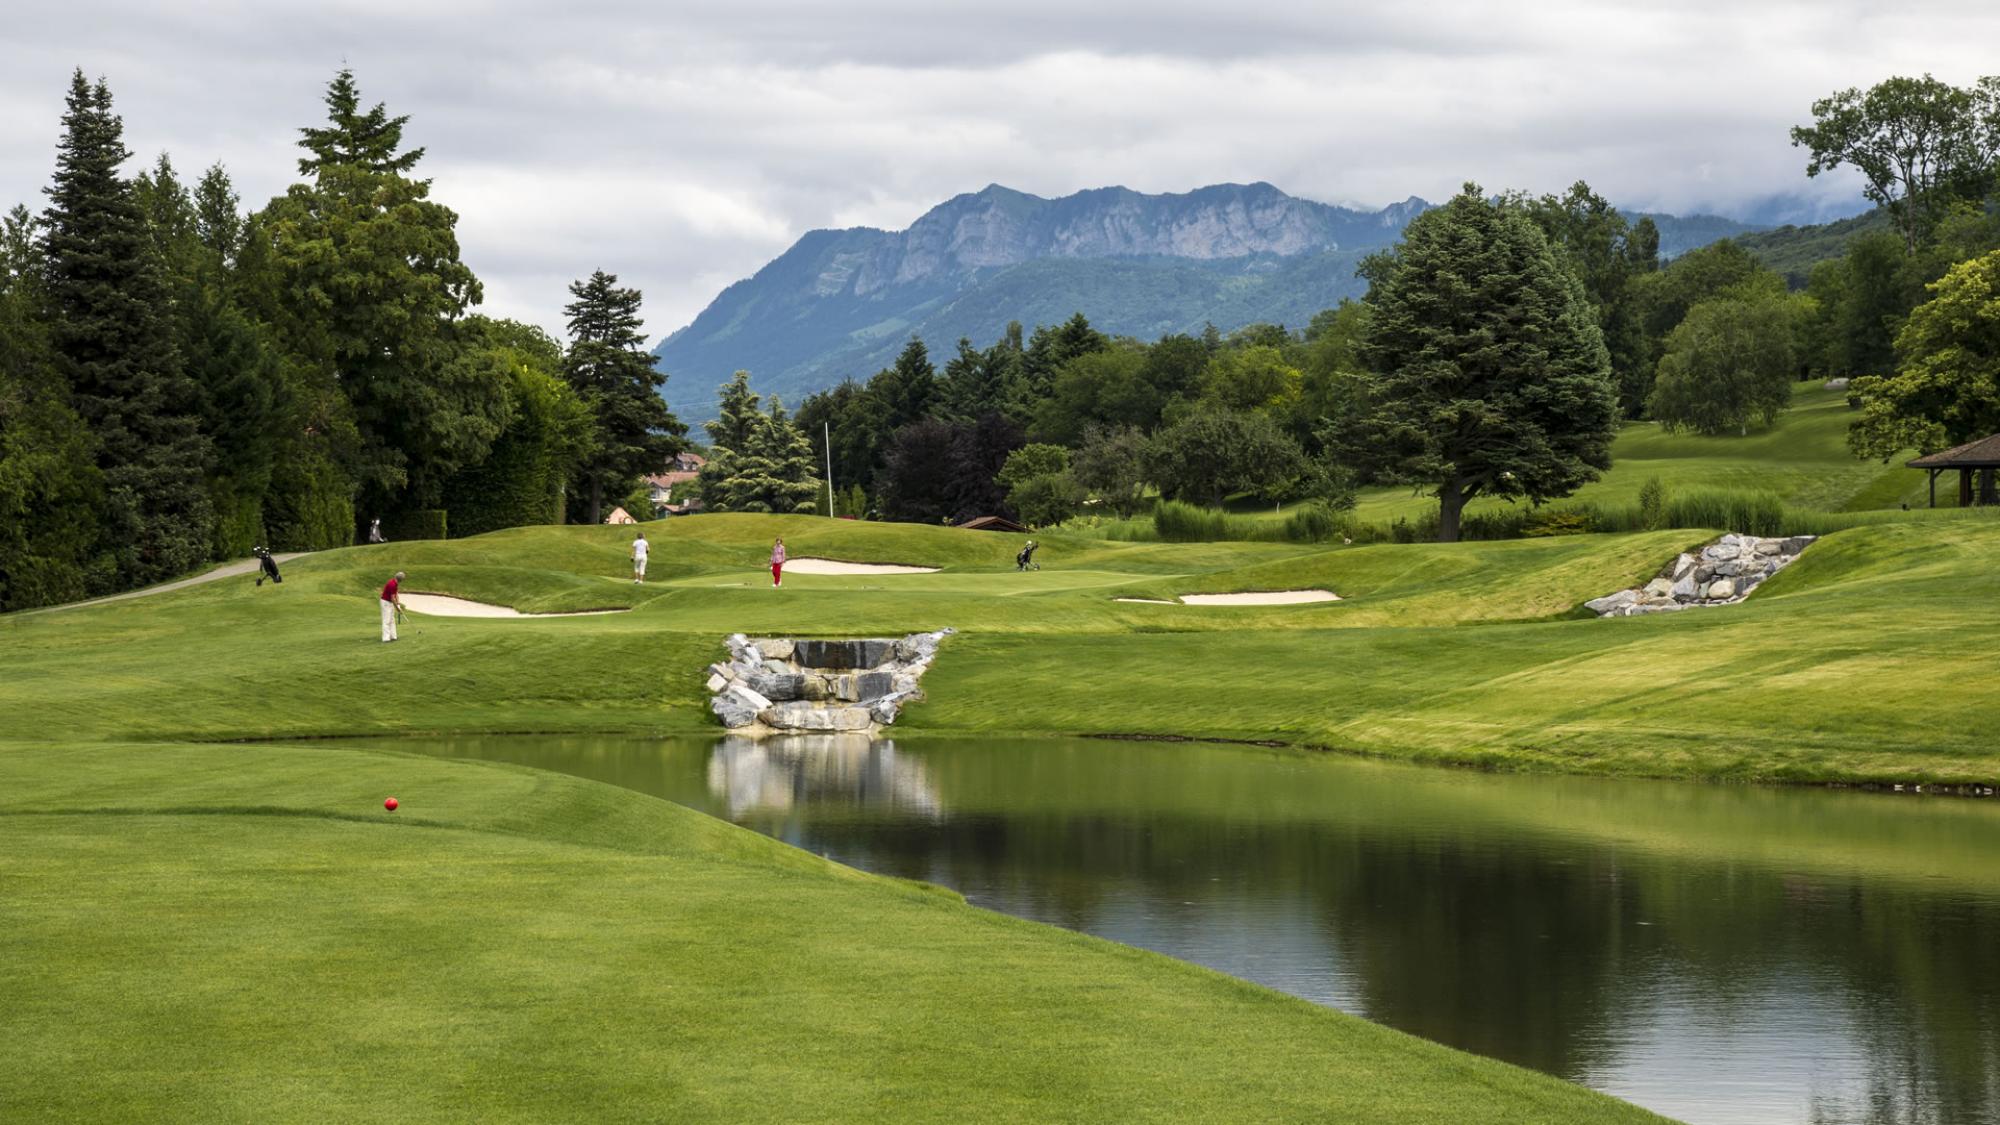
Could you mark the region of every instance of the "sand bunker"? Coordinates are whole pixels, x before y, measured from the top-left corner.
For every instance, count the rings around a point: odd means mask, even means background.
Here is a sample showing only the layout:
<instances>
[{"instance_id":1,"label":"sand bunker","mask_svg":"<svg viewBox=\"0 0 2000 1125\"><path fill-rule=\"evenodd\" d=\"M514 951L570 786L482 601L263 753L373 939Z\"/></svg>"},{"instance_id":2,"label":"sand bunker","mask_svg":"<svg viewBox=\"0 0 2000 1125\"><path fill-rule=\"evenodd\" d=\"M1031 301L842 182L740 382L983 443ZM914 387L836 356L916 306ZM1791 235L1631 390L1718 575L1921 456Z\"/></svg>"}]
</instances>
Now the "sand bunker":
<instances>
[{"instance_id":1,"label":"sand bunker","mask_svg":"<svg viewBox=\"0 0 2000 1125\"><path fill-rule=\"evenodd\" d=\"M400 599L408 610L425 615L484 618L559 617L596 615L627 612L622 609L613 609L540 614L526 614L510 607L488 604L445 595L410 593L403 593Z\"/></svg>"},{"instance_id":2,"label":"sand bunker","mask_svg":"<svg viewBox=\"0 0 2000 1125\"><path fill-rule=\"evenodd\" d=\"M1146 598L1123 597L1114 599L1117 602L1137 604L1172 605L1178 604L1170 600Z\"/></svg>"},{"instance_id":3,"label":"sand bunker","mask_svg":"<svg viewBox=\"0 0 2000 1125\"><path fill-rule=\"evenodd\" d=\"M891 564L855 563L819 558L803 557L787 561L784 565L784 573L791 574L837 575L890 575L936 573L939 568Z\"/></svg>"},{"instance_id":4,"label":"sand bunker","mask_svg":"<svg viewBox=\"0 0 2000 1125\"><path fill-rule=\"evenodd\" d=\"M1318 589L1224 594L1195 594L1181 596L1180 602L1190 605L1285 605L1330 602L1341 600L1334 592Z\"/></svg>"}]
</instances>

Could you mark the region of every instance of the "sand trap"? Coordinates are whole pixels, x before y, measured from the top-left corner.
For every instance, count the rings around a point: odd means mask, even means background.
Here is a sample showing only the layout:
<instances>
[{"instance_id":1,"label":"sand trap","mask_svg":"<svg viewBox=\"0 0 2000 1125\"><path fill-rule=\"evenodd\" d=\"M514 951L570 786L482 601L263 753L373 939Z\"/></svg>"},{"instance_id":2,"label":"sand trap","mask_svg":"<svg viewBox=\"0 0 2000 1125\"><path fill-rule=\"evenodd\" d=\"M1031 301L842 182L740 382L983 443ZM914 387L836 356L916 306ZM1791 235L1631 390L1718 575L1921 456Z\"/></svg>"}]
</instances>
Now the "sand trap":
<instances>
[{"instance_id":1,"label":"sand trap","mask_svg":"<svg viewBox=\"0 0 2000 1125\"><path fill-rule=\"evenodd\" d=\"M890 575L935 573L940 568L889 564L857 563L819 558L803 557L787 561L783 568L785 573L824 575Z\"/></svg>"},{"instance_id":2,"label":"sand trap","mask_svg":"<svg viewBox=\"0 0 2000 1125\"><path fill-rule=\"evenodd\" d=\"M444 595L413 593L404 593L399 597L406 609L425 615L482 618L560 617L596 615L626 612L622 609L613 609L540 614L525 614L510 607L488 604Z\"/></svg>"},{"instance_id":3,"label":"sand trap","mask_svg":"<svg viewBox=\"0 0 2000 1125\"><path fill-rule=\"evenodd\" d=\"M1137 604L1172 605L1178 604L1170 600L1145 598L1124 597L1113 599L1118 602Z\"/></svg>"},{"instance_id":4,"label":"sand trap","mask_svg":"<svg viewBox=\"0 0 2000 1125\"><path fill-rule=\"evenodd\" d=\"M1181 596L1180 602L1190 605L1285 605L1330 602L1342 600L1331 591L1316 589L1224 594L1198 594Z\"/></svg>"}]
</instances>

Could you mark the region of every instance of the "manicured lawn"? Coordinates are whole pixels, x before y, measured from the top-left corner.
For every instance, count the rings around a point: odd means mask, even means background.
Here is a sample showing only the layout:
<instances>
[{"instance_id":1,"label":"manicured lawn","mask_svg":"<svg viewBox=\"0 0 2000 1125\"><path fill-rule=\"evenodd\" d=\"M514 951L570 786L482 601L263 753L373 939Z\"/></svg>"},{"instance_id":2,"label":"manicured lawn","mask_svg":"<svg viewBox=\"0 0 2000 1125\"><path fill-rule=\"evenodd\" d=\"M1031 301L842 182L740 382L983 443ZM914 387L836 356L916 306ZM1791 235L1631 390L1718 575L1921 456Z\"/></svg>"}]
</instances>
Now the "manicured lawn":
<instances>
[{"instance_id":1,"label":"manicured lawn","mask_svg":"<svg viewBox=\"0 0 2000 1125\"><path fill-rule=\"evenodd\" d=\"M1576 1086L1446 1049L1163 957L970 908L948 893L861 875L659 800L550 773L370 750L314 747L0 744L0 884L8 907L0 944L10 986L1 1013L0 1115L12 1120L386 1121L1129 1120L1638 1121L1654 1117ZM389 792L406 801L395 815L378 807Z\"/></svg>"},{"instance_id":2,"label":"manicured lawn","mask_svg":"<svg viewBox=\"0 0 2000 1125\"><path fill-rule=\"evenodd\" d=\"M1616 1120L1637 1112L1556 1081L1454 1053L1173 961L970 909L945 892L859 875L661 801L590 782L492 764L413 757L386 745L206 744L203 740L487 731L674 733L712 731L698 677L731 631L868 635L958 627L905 721L914 731L988 733L1146 732L1260 738L1502 768L1712 777L1987 782L2000 778L1991 732L2000 716L2000 527L1977 522L1875 526L1829 536L1744 605L1654 618L1576 619L1577 603L1644 578L1703 532L1448 545L1124 544L1049 535L1040 573L1013 572L1019 537L794 517L708 516L651 526L654 582L623 582L629 530L529 528L471 540L347 549L291 563L282 587L232 580L102 607L0 620L0 964L7 968L0 1117L28 1120L1063 1119ZM619 615L507 621L412 617L396 646L375 641L374 589L398 568L407 586L540 610L630 608ZM795 576L771 591L760 562L779 531L795 555L940 566L938 574L888 578ZM1325 585L1348 600L1294 608L1127 605L1115 597ZM1609 812L1593 832L1646 834L1643 819ZM1524 808L1524 824L1572 813Z\"/></svg>"}]
</instances>

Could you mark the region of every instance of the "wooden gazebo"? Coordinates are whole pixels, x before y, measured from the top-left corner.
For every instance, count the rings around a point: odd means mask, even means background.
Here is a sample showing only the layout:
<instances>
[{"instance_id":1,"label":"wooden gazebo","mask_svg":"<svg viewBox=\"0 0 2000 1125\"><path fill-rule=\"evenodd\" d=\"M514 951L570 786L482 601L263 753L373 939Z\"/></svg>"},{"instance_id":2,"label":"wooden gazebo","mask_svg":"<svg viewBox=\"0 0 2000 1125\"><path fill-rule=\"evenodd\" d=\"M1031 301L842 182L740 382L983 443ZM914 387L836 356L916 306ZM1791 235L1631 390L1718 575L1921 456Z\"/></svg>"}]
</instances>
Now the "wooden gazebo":
<instances>
[{"instance_id":1,"label":"wooden gazebo","mask_svg":"<svg viewBox=\"0 0 2000 1125\"><path fill-rule=\"evenodd\" d=\"M1996 492L1995 471L2000 468L2000 433L1991 436L1911 460L1907 466L1928 471L1930 506L1936 507L1936 479L1941 472L1959 470L1959 507L2000 503L2000 492ZM1978 478L1977 489L1974 483L1975 473Z\"/></svg>"}]
</instances>

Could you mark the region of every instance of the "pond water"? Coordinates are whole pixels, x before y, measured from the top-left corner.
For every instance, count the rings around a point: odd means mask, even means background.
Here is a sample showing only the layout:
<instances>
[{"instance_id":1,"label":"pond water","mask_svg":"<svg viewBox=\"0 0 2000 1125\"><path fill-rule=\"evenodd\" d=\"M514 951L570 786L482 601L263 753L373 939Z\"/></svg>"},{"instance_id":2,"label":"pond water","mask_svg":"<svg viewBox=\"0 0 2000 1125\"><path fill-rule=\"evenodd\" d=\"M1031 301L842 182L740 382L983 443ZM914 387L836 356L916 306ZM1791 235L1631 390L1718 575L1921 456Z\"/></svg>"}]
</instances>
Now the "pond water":
<instances>
[{"instance_id":1,"label":"pond water","mask_svg":"<svg viewBox=\"0 0 2000 1125\"><path fill-rule=\"evenodd\" d=\"M397 745L450 756L526 763L644 791L700 809L860 869L948 885L985 907L1163 952L1470 1051L1556 1074L1691 1122L2000 1122L2000 803L1974 800L1570 778L1529 778L1422 769L1254 747L1072 740L852 739L627 741L514 737Z\"/></svg>"}]
</instances>

